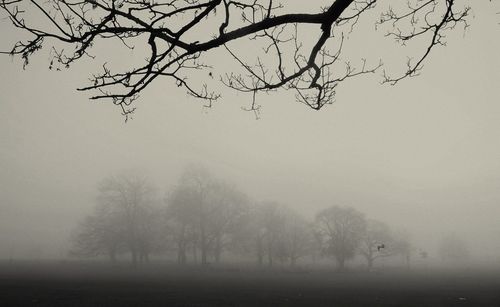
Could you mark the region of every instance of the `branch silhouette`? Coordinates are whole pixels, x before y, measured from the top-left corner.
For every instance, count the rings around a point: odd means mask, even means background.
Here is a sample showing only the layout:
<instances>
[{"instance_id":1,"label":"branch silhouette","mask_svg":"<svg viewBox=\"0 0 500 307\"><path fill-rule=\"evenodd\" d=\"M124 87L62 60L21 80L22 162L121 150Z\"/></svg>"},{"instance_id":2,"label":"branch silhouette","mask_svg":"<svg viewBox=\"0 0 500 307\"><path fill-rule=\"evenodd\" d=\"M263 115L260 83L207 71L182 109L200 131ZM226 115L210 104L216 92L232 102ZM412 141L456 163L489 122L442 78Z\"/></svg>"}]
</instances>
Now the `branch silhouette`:
<instances>
[{"instance_id":1,"label":"branch silhouette","mask_svg":"<svg viewBox=\"0 0 500 307\"><path fill-rule=\"evenodd\" d=\"M169 79L179 87L184 88L188 94L204 101L208 108L222 96L209 88L207 83L194 77L195 73L201 71L212 78L213 67L202 62L202 57L221 46L242 72L238 73L232 69L221 74L220 82L231 89L252 94L252 102L248 110L258 112L259 108L255 98L258 92L268 92L282 89L295 91L297 101L317 110L335 101L335 92L338 85L347 79L379 71L383 65L382 60L370 61L361 58L356 66L341 59L346 36L355 31L359 20L378 5L376 0L334 0L314 14L300 13L282 13L287 6L272 0L99 0L0 0L0 7L7 15L12 25L30 34L30 40L17 42L7 53L20 56L27 66L31 56L46 45L50 45L52 57L49 68L67 68L84 57L95 57L88 52L99 40L118 41L126 48L133 48L138 44L148 49L148 58L139 66L116 71L103 62L101 71L93 74L88 85L82 86L79 90L93 92L91 99L98 100L108 99L120 107L126 116L135 111L134 102L151 83L160 77ZM382 8L376 28L387 28L387 35L404 45L413 40L424 40L422 55L415 59L409 59L405 71L393 76L383 71L384 83L395 84L408 77L417 76L434 47L445 44L445 33L454 29L459 25L468 26L469 7L457 8L456 0L408 0L404 6L398 1L390 1L396 5ZM232 43L244 39L263 46L263 56L255 55L251 65ZM37 25L28 17L40 13L44 20ZM308 44L304 41L315 37L314 43Z\"/></svg>"}]
</instances>

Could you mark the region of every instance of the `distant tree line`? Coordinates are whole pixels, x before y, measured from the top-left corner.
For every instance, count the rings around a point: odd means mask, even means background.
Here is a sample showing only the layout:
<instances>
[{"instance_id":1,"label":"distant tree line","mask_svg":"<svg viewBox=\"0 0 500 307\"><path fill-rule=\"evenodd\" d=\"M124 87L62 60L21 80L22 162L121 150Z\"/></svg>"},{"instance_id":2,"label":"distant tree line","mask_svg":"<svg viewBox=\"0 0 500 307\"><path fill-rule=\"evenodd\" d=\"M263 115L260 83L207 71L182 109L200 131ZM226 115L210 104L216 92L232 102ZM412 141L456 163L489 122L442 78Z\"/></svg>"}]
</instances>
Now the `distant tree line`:
<instances>
[{"instance_id":1,"label":"distant tree line","mask_svg":"<svg viewBox=\"0 0 500 307\"><path fill-rule=\"evenodd\" d=\"M409 265L412 248L407 236L396 233L386 223L366 218L364 214L351 207L333 206L318 212L313 220L308 220L290 208L276 202L256 202L234 186L215 177L202 166L189 166L184 171L175 187L162 199L158 198L150 182L137 174L126 174L108 177L100 183L94 211L80 223L73 234L71 254L80 257L106 256L113 262L117 261L118 256L129 255L133 266L149 262L152 254L174 254L178 264L197 263L204 265L221 262L223 254L251 257L260 266L287 265L294 266L306 257L313 261L322 257L329 257L335 260L338 269L343 270L347 261L358 255L366 259L367 269L372 269L378 258L401 255Z\"/></svg>"}]
</instances>

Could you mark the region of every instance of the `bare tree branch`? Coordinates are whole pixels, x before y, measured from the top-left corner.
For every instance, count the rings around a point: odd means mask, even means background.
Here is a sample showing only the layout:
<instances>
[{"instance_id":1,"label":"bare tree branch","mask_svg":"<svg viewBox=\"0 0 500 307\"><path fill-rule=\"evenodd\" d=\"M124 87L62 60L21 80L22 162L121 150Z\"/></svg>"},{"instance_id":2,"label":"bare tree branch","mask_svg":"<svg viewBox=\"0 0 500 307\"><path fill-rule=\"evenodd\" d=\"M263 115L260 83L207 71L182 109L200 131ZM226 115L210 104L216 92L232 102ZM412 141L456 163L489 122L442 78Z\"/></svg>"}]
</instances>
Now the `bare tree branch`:
<instances>
[{"instance_id":1,"label":"bare tree branch","mask_svg":"<svg viewBox=\"0 0 500 307\"><path fill-rule=\"evenodd\" d=\"M98 41L115 39L128 49L133 49L138 42L147 42L148 56L141 65L116 72L103 63L101 72L93 74L88 85L82 87L78 90L94 92L90 99L98 100L107 99L118 105L127 117L135 110L134 102L147 87L159 77L168 79L194 97L203 100L208 108L222 96L209 89L208 84L195 75L197 71L212 77L212 67L203 63L202 58L216 48L224 47L228 55L242 72L231 69L222 74L220 81L229 88L251 94L252 102L248 110L258 113L260 108L255 99L258 92L267 93L281 89L296 91L296 100L316 110L334 102L337 86L347 79L377 72L382 66L382 61L361 59L353 67L353 62L343 59L342 52L346 36L353 32L360 19L377 6L377 0L332 0L331 4L314 14L302 13L280 13L286 6L273 0L50 0L43 2L36 0L0 0L0 7L6 14L12 25L31 35L27 41L17 41L8 53L22 57L25 68L31 56L47 44L52 48L49 69L69 68L74 62L86 57L95 58L89 52ZM391 76L384 71L384 83L395 84L407 77L418 75L431 51L437 46L445 45L445 34L459 26L468 27L469 7L458 9L455 0L408 0L405 6L394 0L395 6L382 12L375 26L387 29L387 36L403 44L413 41L424 41L423 53L417 58L408 60L407 67L402 74ZM245 39L262 48L262 55L254 55L250 60L243 57L249 55L238 51L232 42ZM35 25L29 17L39 13L47 22ZM313 44L304 43L315 37ZM316 26L317 32L311 32L311 27Z\"/></svg>"}]
</instances>

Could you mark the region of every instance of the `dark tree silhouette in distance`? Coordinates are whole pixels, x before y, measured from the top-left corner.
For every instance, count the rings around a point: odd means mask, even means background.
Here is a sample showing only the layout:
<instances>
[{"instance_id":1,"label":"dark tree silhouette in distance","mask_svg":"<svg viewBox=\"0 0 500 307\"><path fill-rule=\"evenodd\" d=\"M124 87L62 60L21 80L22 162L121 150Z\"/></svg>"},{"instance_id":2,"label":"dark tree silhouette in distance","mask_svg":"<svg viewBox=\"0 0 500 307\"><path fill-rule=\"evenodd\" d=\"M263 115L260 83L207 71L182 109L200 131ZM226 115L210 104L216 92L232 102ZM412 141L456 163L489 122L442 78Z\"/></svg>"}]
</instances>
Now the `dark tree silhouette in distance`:
<instances>
[{"instance_id":1,"label":"dark tree silhouette in distance","mask_svg":"<svg viewBox=\"0 0 500 307\"><path fill-rule=\"evenodd\" d=\"M366 232L366 220L363 214L355 209L350 207L346 207L332 206L317 213L316 218L316 225L317 231L321 237L323 253L334 258L337 262L339 272L345 269L345 262L355 256Z\"/></svg>"},{"instance_id":2,"label":"dark tree silhouette in distance","mask_svg":"<svg viewBox=\"0 0 500 307\"><path fill-rule=\"evenodd\" d=\"M62 69L85 57L95 57L90 49L99 41L119 42L126 48L147 47L148 56L143 63L135 67L123 67L121 71L116 71L104 63L101 71L93 74L89 84L78 89L93 92L91 99L106 99L121 107L125 116L134 111L133 101L156 79L167 78L193 96L202 99L207 107L221 97L219 93L211 91L203 79L213 78L213 67L203 61L218 48L223 48L235 66L220 74L219 81L231 89L249 93L253 98L249 109L257 112L260 106L255 101L256 94L281 89L295 91L297 101L317 110L334 102L337 85L349 78L381 70L384 83L395 84L404 78L418 75L427 57L435 47L445 44L445 34L456 29L467 27L470 8L453 0L394 0L381 3L376 0L336 0L312 2L311 6L317 6L317 13L294 13L287 9L292 5L271 0L86 0L0 0L0 7L7 15L14 26L29 34L28 40L17 42L8 53L21 56L26 66L31 55L46 45L50 45L52 57L49 68ZM381 59L361 59L355 64L341 60L345 37L357 30L356 25L364 17L376 16L375 26L403 45L415 42L422 47L420 54L410 59L400 73L386 73ZM245 39L263 48L263 54L249 59L237 51L237 42ZM197 72L203 74L204 78L195 77ZM37 14L43 18L33 19Z\"/></svg>"}]
</instances>

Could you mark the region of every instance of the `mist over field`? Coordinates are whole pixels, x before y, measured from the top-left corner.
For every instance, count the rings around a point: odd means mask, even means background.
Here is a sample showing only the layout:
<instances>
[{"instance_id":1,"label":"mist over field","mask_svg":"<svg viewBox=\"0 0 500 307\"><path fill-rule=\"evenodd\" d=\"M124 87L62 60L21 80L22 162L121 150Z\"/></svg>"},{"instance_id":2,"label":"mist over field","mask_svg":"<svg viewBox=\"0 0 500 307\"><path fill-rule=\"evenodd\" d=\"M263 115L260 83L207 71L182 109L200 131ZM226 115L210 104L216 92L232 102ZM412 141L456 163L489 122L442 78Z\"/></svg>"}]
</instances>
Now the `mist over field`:
<instances>
[{"instance_id":1,"label":"mist over field","mask_svg":"<svg viewBox=\"0 0 500 307\"><path fill-rule=\"evenodd\" d=\"M251 93L228 89L209 109L187 93L182 83L154 81L133 105L138 108L130 115L112 103L90 100L87 92L76 91L110 58L110 67L125 67L150 56L147 47L115 51L111 42L98 42L91 49L97 56L72 63L71 69L47 68L55 51L45 47L30 59L24 70L22 57L0 55L0 282L4 282L13 306L50 306L57 288L70 306L92 306L100 303L89 298L100 293L111 306L161 305L170 301L176 306L219 306L290 305L369 304L419 306L493 306L499 303L500 241L500 112L498 85L500 78L499 14L492 13L493 4L471 2L473 17L466 31L447 31L447 46L434 49L417 77L405 79L394 86L382 83L380 75L372 74L345 80L335 91L335 102L318 111L308 108L290 91L257 92L257 110ZM346 61L382 57L388 70L406 65L406 53L414 50L385 40L383 31L372 37L373 21L358 23L345 42ZM208 83L223 80L228 58L223 47L206 56L212 70L185 80ZM30 37L11 26L3 10L0 23L0 51L10 50L17 40ZM284 11L314 13L326 0L313 6L300 2L288 4ZM247 58L262 49L251 41L233 47ZM37 289L39 280L47 281L48 288L18 296L15 289ZM28 15L27 21L44 23L43 15ZM316 39L306 27L304 45ZM335 298L328 296L330 286L338 291ZM195 39L209 34L200 31L192 34ZM161 290L172 289L166 297ZM186 301L193 292L196 299Z\"/></svg>"}]
</instances>

